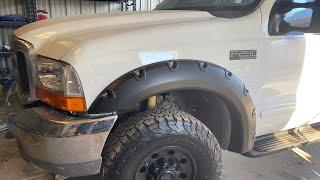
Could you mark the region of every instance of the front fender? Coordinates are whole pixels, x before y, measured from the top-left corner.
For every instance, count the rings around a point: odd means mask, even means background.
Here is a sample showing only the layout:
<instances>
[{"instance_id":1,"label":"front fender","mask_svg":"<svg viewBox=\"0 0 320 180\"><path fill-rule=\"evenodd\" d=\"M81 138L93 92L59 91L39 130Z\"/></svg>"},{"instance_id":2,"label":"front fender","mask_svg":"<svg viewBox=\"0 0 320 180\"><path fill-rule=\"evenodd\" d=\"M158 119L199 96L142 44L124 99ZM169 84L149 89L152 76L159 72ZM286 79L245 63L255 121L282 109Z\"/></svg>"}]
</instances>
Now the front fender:
<instances>
[{"instance_id":1,"label":"front fender","mask_svg":"<svg viewBox=\"0 0 320 180\"><path fill-rule=\"evenodd\" d=\"M229 104L233 106L240 116L239 117L235 117L240 127L234 128L235 131L243 137L241 141L230 142L236 147L242 147L236 151L244 152L251 149L253 145L253 138L255 134L255 129L254 105L249 93L245 86L237 77L227 70L219 66L205 62L190 60L179 60L177 61L170 61L157 63L145 66L130 72L121 77L108 86L96 99L89 109L89 113L96 113L129 111L135 108L138 103L154 95L174 90L185 90L190 89L201 90L211 92L217 94Z\"/></svg>"}]
</instances>

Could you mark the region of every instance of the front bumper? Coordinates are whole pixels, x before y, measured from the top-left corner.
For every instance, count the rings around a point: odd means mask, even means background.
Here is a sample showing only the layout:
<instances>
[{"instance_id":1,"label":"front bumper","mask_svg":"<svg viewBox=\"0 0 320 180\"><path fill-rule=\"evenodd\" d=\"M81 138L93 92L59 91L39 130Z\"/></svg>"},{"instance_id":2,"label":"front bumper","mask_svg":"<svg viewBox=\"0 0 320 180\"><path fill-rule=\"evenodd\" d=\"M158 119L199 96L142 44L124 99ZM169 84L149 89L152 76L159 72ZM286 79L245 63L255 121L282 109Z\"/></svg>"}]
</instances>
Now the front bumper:
<instances>
[{"instance_id":1,"label":"front bumper","mask_svg":"<svg viewBox=\"0 0 320 180\"><path fill-rule=\"evenodd\" d=\"M16 113L11 113L7 116L9 129L16 138L19 146L19 150L23 158L29 163L53 173L69 177L91 175L99 173L102 159L101 156L102 150L106 140L117 118L117 116L113 114L109 114L105 116L97 118L83 117L73 117L59 112L49 107L38 107L26 109L18 108L19 104L15 103L11 103L11 109L15 109Z\"/></svg>"}]
</instances>

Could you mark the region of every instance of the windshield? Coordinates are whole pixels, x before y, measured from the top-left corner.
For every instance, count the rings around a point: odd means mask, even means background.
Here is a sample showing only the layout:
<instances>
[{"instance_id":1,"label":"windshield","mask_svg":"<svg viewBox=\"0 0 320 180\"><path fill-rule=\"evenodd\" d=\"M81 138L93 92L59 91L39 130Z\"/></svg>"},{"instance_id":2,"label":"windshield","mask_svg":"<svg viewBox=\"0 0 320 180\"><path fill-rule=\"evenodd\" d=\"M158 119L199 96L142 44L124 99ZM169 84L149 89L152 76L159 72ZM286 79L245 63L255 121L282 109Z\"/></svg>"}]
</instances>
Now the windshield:
<instances>
[{"instance_id":1,"label":"windshield","mask_svg":"<svg viewBox=\"0 0 320 180\"><path fill-rule=\"evenodd\" d=\"M155 8L158 10L162 10L179 9L183 10L183 9L187 10L191 9L198 10L202 10L209 9L217 7L222 7L226 8L231 7L243 7L248 6L252 4L256 4L257 0L164 0Z\"/></svg>"}]
</instances>

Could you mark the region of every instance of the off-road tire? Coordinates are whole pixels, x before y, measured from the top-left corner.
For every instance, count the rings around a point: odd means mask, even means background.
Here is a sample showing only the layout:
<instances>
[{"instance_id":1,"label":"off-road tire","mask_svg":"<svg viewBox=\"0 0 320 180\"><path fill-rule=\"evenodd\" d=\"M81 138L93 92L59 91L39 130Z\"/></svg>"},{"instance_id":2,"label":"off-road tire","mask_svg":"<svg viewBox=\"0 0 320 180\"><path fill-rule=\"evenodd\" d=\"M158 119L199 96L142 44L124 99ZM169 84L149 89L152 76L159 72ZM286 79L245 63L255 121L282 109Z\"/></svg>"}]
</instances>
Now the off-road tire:
<instances>
[{"instance_id":1,"label":"off-road tire","mask_svg":"<svg viewBox=\"0 0 320 180\"><path fill-rule=\"evenodd\" d=\"M217 141L212 132L196 118L186 113L179 110L176 105L170 105L170 103L165 103L152 110L134 115L119 125L115 131L111 133L105 145L102 155L103 160L101 174L102 179L109 180L136 180L136 176L141 170L141 164L145 163L145 159L153 155L162 148L172 148L176 147L184 152L190 152L191 159L194 159L194 166L192 175L186 173L182 178L178 177L177 179L190 179L201 180L206 179L211 180L220 179L222 172L222 159L221 150ZM147 180L153 179L148 176ZM145 168L148 168L148 162ZM182 173L178 171L178 175Z\"/></svg>"}]
</instances>

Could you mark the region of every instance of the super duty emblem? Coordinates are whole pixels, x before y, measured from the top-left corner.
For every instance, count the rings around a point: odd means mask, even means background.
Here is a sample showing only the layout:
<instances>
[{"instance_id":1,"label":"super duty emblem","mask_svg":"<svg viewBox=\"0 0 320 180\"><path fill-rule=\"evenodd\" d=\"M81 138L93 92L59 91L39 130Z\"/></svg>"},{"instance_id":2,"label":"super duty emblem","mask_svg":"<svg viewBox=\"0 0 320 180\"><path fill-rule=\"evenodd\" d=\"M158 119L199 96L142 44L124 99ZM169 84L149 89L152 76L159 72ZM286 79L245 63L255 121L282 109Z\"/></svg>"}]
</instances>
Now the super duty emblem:
<instances>
[{"instance_id":1,"label":"super duty emblem","mask_svg":"<svg viewBox=\"0 0 320 180\"><path fill-rule=\"evenodd\" d=\"M252 59L256 59L257 57L257 51L255 50L231 50L230 53L230 60L239 60Z\"/></svg>"}]
</instances>

